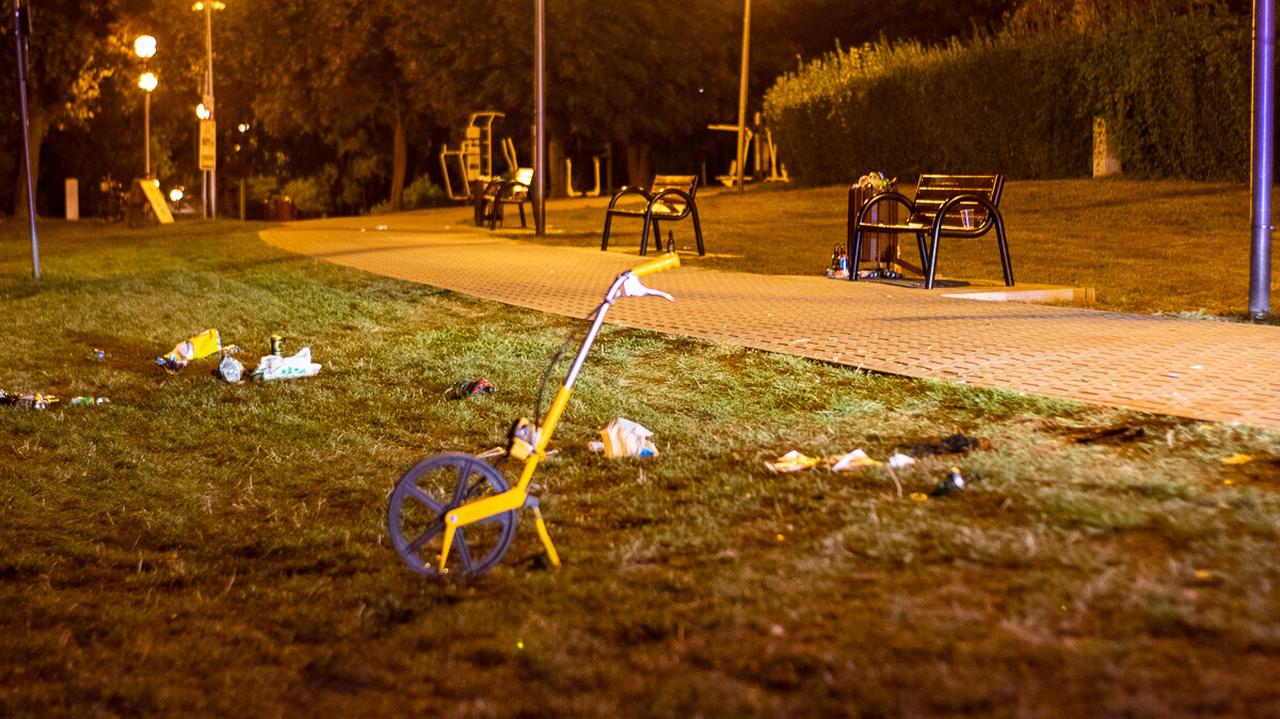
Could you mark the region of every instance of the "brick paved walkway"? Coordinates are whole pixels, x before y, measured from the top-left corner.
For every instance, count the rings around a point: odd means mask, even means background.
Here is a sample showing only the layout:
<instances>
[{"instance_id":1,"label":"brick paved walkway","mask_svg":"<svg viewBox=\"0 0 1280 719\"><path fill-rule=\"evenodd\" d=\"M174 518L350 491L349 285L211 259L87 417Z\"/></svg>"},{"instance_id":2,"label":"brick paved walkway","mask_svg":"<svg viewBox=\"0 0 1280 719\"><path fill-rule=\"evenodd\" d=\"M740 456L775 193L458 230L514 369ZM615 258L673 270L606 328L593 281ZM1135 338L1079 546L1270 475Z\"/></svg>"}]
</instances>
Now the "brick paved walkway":
<instances>
[{"instance_id":1,"label":"brick paved walkway","mask_svg":"<svg viewBox=\"0 0 1280 719\"><path fill-rule=\"evenodd\" d=\"M833 281L821 277L767 276L684 268L653 276L649 284L675 294L677 303L646 299L619 303L608 317L617 324L808 357L888 373L1019 390L1027 393L1153 412L1280 429L1280 327L1173 319L1068 308L947 298L917 289ZM440 228L438 213L297 223L262 232L267 243L343 265L560 315L583 316L594 307L613 275L638 261L633 253L546 246L494 237L470 228Z\"/></svg>"}]
</instances>

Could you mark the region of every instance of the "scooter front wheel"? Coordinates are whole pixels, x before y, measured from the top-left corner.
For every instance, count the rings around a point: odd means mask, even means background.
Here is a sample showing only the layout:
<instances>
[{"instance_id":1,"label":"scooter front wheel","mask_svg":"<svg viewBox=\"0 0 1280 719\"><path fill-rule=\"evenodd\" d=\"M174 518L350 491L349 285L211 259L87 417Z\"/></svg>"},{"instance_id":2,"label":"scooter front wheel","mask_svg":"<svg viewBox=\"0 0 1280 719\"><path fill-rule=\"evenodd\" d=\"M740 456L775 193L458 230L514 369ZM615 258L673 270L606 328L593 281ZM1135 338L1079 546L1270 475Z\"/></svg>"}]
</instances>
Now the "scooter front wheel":
<instances>
[{"instance_id":1,"label":"scooter front wheel","mask_svg":"<svg viewBox=\"0 0 1280 719\"><path fill-rule=\"evenodd\" d=\"M509 486L497 468L472 455L461 453L444 453L426 458L407 471L397 483L391 495L388 512L388 530L393 544L402 561L415 572L428 576L439 576L438 564L444 529L444 516L458 506L507 491ZM468 576L477 576L486 572L499 562L511 544L516 529L517 513L509 510L458 529L455 534L448 565Z\"/></svg>"}]
</instances>

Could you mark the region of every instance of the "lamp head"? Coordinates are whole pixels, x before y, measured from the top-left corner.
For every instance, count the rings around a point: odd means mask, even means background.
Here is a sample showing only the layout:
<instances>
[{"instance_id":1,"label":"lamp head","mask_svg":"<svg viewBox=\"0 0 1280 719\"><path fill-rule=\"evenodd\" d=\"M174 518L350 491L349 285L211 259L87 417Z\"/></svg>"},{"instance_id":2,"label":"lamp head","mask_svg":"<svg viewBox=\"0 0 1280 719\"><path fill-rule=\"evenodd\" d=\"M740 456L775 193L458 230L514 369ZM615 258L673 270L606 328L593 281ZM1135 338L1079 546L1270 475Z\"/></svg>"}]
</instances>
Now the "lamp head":
<instances>
[{"instance_id":1,"label":"lamp head","mask_svg":"<svg viewBox=\"0 0 1280 719\"><path fill-rule=\"evenodd\" d=\"M156 54L157 46L157 42L155 36L145 35L140 35L135 40L133 46L135 54L142 59L150 59Z\"/></svg>"}]
</instances>

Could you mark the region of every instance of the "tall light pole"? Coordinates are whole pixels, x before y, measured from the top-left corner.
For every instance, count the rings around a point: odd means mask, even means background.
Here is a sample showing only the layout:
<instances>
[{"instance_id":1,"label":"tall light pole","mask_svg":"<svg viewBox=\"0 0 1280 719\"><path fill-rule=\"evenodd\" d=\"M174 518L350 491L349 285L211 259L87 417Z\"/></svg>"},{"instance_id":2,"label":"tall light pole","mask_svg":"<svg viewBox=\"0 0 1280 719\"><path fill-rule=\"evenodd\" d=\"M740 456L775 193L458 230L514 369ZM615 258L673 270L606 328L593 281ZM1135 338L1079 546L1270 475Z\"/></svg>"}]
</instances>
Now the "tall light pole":
<instances>
[{"instance_id":1,"label":"tall light pole","mask_svg":"<svg viewBox=\"0 0 1280 719\"><path fill-rule=\"evenodd\" d=\"M138 86L145 91L144 108L144 137L145 177L151 178L150 106L151 94L158 86L158 79L155 74L147 70L139 77ZM146 62L155 56L157 48L156 38L149 35L141 35L134 40L134 50L136 55L144 61L144 69Z\"/></svg>"},{"instance_id":2,"label":"tall light pole","mask_svg":"<svg viewBox=\"0 0 1280 719\"><path fill-rule=\"evenodd\" d=\"M26 189L32 252L33 278L38 281L41 277L36 220L36 204L34 196L34 181L31 163L31 155L27 92L27 37L30 32L28 10L19 0L14 0L15 34L18 79L21 111L22 133L24 149Z\"/></svg>"},{"instance_id":3,"label":"tall light pole","mask_svg":"<svg viewBox=\"0 0 1280 719\"><path fill-rule=\"evenodd\" d=\"M1274 128L1275 0L1254 0L1253 40L1252 157L1251 191L1252 195L1249 316L1257 321L1265 318L1270 311L1272 208L1272 187L1274 176Z\"/></svg>"},{"instance_id":4,"label":"tall light pole","mask_svg":"<svg viewBox=\"0 0 1280 719\"><path fill-rule=\"evenodd\" d=\"M216 158L216 105L214 95L214 71L212 47L212 11L225 9L225 3L220 0L199 0L192 5L192 10L204 13L205 27L205 40L207 65L202 102L209 116L204 127L213 134L213 151L212 156ZM206 195L205 200L208 213L213 220L217 218L216 185L216 161L201 169L207 171Z\"/></svg>"},{"instance_id":5,"label":"tall light pole","mask_svg":"<svg viewBox=\"0 0 1280 719\"><path fill-rule=\"evenodd\" d=\"M745 192L745 172L746 150L745 128L746 124L749 57L750 22L751 4L750 0L744 0L744 12L740 80L737 149L738 189L740 193Z\"/></svg>"},{"instance_id":6,"label":"tall light pole","mask_svg":"<svg viewBox=\"0 0 1280 719\"><path fill-rule=\"evenodd\" d=\"M546 153L545 120L545 0L535 0L534 76L535 116L534 147L534 183L532 189L532 196L535 224L535 235L540 237L545 235L546 229L545 210L546 206Z\"/></svg>"}]
</instances>

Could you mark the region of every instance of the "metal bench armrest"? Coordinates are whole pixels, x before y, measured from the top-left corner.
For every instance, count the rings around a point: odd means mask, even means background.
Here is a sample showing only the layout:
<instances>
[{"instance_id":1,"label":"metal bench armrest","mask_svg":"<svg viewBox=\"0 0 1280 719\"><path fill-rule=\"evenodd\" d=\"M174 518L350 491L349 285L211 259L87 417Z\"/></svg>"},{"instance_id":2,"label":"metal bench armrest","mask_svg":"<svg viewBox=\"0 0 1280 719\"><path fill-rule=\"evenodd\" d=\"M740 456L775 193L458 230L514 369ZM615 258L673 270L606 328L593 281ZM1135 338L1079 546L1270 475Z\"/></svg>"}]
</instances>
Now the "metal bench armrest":
<instances>
[{"instance_id":1,"label":"metal bench armrest","mask_svg":"<svg viewBox=\"0 0 1280 719\"><path fill-rule=\"evenodd\" d=\"M628 195L638 195L644 198L648 202L652 199L647 191L641 188L628 186L623 186L612 196L607 210L613 210L619 200Z\"/></svg>"},{"instance_id":2,"label":"metal bench armrest","mask_svg":"<svg viewBox=\"0 0 1280 719\"><path fill-rule=\"evenodd\" d=\"M672 197L678 198L684 203L685 209L678 215L683 216L693 204L693 199L690 194L679 189L673 188L667 188L651 196L646 207L646 213L651 213L654 207L661 203L665 198Z\"/></svg>"},{"instance_id":3,"label":"metal bench armrest","mask_svg":"<svg viewBox=\"0 0 1280 719\"><path fill-rule=\"evenodd\" d=\"M873 207L878 204L885 201L895 201L907 208L909 218L915 211L915 205L912 200L897 192L883 192L869 198L858 211L855 222L851 230L856 228L864 224L866 216Z\"/></svg>"},{"instance_id":4,"label":"metal bench armrest","mask_svg":"<svg viewBox=\"0 0 1280 719\"><path fill-rule=\"evenodd\" d=\"M946 215L960 204L975 204L984 208L988 212L982 223L972 228L961 228L967 233L971 233L976 236L986 233L999 215L999 210L991 200L981 195L973 194L965 194L952 197L945 201L939 208L933 222L932 232L936 235L942 231L942 225Z\"/></svg>"}]
</instances>

